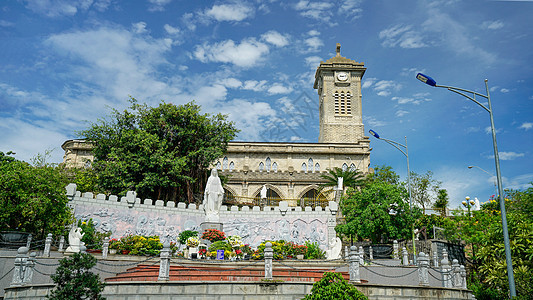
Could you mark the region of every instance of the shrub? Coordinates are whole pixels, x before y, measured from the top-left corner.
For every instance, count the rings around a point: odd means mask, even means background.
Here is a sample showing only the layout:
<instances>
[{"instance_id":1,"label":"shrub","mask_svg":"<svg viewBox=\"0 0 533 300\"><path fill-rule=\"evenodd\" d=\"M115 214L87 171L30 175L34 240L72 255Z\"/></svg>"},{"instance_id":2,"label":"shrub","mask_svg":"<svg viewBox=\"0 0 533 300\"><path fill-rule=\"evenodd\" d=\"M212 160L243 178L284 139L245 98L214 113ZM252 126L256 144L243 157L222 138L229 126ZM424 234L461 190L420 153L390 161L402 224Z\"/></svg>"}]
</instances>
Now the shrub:
<instances>
[{"instance_id":1,"label":"shrub","mask_svg":"<svg viewBox=\"0 0 533 300\"><path fill-rule=\"evenodd\" d=\"M50 277L56 285L56 289L53 290L48 299L58 300L79 299L93 299L100 300L105 298L100 295L104 288L105 284L100 281L99 275L92 273L89 270L96 265L96 258L89 254L83 253L75 253L70 257L64 258L59 261L60 266L56 270L55 274Z\"/></svg>"},{"instance_id":2,"label":"shrub","mask_svg":"<svg viewBox=\"0 0 533 300\"><path fill-rule=\"evenodd\" d=\"M187 230L182 232L179 235L179 240L181 244L185 244L188 238L191 237L196 237L198 236L198 232L197 231Z\"/></svg>"},{"instance_id":3,"label":"shrub","mask_svg":"<svg viewBox=\"0 0 533 300\"><path fill-rule=\"evenodd\" d=\"M321 250L317 242L312 243L307 241L306 240L305 245L307 247L307 251L304 256L304 259L324 259L325 257L325 251Z\"/></svg>"},{"instance_id":4,"label":"shrub","mask_svg":"<svg viewBox=\"0 0 533 300\"><path fill-rule=\"evenodd\" d=\"M305 300L367 300L369 299L359 291L352 285L347 282L340 273L330 272L324 272L322 279L314 283L310 294L303 298Z\"/></svg>"},{"instance_id":5,"label":"shrub","mask_svg":"<svg viewBox=\"0 0 533 300\"><path fill-rule=\"evenodd\" d=\"M163 247L162 243L160 241L158 236L146 236L134 235L131 235L120 238L120 245L118 250L122 251L124 250L129 251L129 255L140 255L153 256L158 255Z\"/></svg>"},{"instance_id":6,"label":"shrub","mask_svg":"<svg viewBox=\"0 0 533 300\"><path fill-rule=\"evenodd\" d=\"M203 239L207 240L211 242L222 241L226 239L225 233L219 230L215 229L207 229L202 235L202 239Z\"/></svg>"},{"instance_id":7,"label":"shrub","mask_svg":"<svg viewBox=\"0 0 533 300\"><path fill-rule=\"evenodd\" d=\"M230 244L225 241L216 241L209 246L209 252L212 252L218 250L223 250L232 251L232 248Z\"/></svg>"},{"instance_id":8,"label":"shrub","mask_svg":"<svg viewBox=\"0 0 533 300\"><path fill-rule=\"evenodd\" d=\"M87 221L78 220L78 225L82 230L84 234L81 241L84 242L87 249L102 249L104 237L110 237L112 233L110 232L105 233L97 232L94 226L93 220L91 218Z\"/></svg>"}]
</instances>

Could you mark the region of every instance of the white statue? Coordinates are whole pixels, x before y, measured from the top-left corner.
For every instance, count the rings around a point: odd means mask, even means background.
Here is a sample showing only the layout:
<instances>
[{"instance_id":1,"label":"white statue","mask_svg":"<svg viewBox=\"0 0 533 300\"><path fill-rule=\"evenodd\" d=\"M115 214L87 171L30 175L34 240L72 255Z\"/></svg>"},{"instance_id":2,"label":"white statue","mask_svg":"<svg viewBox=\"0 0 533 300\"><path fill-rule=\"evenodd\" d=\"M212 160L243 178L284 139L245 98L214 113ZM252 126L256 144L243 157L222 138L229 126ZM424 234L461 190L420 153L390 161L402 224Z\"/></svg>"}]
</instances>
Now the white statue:
<instances>
[{"instance_id":1,"label":"white statue","mask_svg":"<svg viewBox=\"0 0 533 300\"><path fill-rule=\"evenodd\" d=\"M224 190L217 172L216 168L211 169L211 174L208 179L204 193L204 197L203 204L207 222L219 222L219 213L222 203L224 194Z\"/></svg>"},{"instance_id":2,"label":"white statue","mask_svg":"<svg viewBox=\"0 0 533 300\"><path fill-rule=\"evenodd\" d=\"M266 199L267 197L267 189L265 185L264 184L260 192L260 198L262 199Z\"/></svg>"},{"instance_id":3,"label":"white statue","mask_svg":"<svg viewBox=\"0 0 533 300\"><path fill-rule=\"evenodd\" d=\"M476 196L474 203L474 209L475 211L479 211L480 209L480 202Z\"/></svg>"},{"instance_id":4,"label":"white statue","mask_svg":"<svg viewBox=\"0 0 533 300\"><path fill-rule=\"evenodd\" d=\"M335 238L330 240L328 247L326 251L326 258L329 259L338 259L341 257L342 243L341 239L338 237Z\"/></svg>"},{"instance_id":5,"label":"white statue","mask_svg":"<svg viewBox=\"0 0 533 300\"><path fill-rule=\"evenodd\" d=\"M79 253L81 245L85 245L84 244L81 240L85 233L82 233L82 229L78 227L72 227L69 233L69 246L66 250L66 252L77 253Z\"/></svg>"}]
</instances>

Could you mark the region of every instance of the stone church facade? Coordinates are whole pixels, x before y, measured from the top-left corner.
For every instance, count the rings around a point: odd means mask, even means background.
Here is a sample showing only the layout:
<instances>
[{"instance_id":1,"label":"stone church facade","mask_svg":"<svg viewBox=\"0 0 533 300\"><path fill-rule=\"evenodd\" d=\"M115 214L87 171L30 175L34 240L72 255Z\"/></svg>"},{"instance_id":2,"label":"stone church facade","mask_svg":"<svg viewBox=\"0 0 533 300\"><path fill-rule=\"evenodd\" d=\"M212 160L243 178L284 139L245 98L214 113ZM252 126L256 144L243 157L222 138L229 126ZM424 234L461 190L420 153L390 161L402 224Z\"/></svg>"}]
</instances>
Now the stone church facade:
<instances>
[{"instance_id":1,"label":"stone church facade","mask_svg":"<svg viewBox=\"0 0 533 300\"><path fill-rule=\"evenodd\" d=\"M298 200L309 199L331 200L334 193L319 193L319 186L325 181L319 176L336 167L347 169L355 169L367 174L370 162L369 138L364 135L364 127L362 121L362 106L361 81L366 69L362 63L340 56L340 44L337 44L336 56L320 63L315 74L314 88L317 90L319 98L319 134L318 143L243 142L234 141L229 143L226 154L214 163L221 173L229 179L225 186L226 198L229 202L258 204L259 192L264 184L268 189L267 198L277 200L288 200L291 205L299 205ZM68 166L84 166L87 160L92 160L91 146L82 140L68 140L61 146L65 150L64 163Z\"/></svg>"}]
</instances>

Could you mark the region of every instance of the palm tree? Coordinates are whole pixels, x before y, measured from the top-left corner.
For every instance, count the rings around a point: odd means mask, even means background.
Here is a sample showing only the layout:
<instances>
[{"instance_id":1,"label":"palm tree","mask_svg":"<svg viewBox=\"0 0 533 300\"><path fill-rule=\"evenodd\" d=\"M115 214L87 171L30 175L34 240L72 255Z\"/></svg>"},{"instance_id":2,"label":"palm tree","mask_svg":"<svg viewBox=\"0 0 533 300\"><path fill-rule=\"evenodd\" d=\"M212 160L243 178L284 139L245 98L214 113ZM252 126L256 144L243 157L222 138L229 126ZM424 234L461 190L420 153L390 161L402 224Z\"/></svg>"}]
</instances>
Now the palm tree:
<instances>
[{"instance_id":1,"label":"palm tree","mask_svg":"<svg viewBox=\"0 0 533 300\"><path fill-rule=\"evenodd\" d=\"M343 177L343 185L346 187L350 187L354 188L357 186L361 186L364 180L364 176L357 170L349 170L351 169L344 170L338 167L332 169L328 169L328 174L319 175L326 181L320 186L320 191L324 193L327 192L332 192L334 188L338 185L338 178Z\"/></svg>"}]
</instances>

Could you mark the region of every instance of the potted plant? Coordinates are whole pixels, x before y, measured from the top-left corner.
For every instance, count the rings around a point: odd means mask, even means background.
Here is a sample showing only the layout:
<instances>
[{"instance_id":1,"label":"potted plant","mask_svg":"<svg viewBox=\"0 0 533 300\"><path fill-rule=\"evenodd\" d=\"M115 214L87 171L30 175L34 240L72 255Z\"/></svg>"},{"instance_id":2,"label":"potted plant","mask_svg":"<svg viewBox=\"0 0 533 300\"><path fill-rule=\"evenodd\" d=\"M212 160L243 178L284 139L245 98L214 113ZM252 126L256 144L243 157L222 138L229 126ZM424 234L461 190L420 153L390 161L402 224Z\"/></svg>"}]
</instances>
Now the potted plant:
<instances>
[{"instance_id":1,"label":"potted plant","mask_svg":"<svg viewBox=\"0 0 533 300\"><path fill-rule=\"evenodd\" d=\"M109 242L109 254L113 255L117 253L117 252L120 248L121 243L120 240L116 239L111 239Z\"/></svg>"},{"instance_id":2,"label":"potted plant","mask_svg":"<svg viewBox=\"0 0 533 300\"><path fill-rule=\"evenodd\" d=\"M190 258L194 255L193 254L198 254L198 247L200 243L200 240L196 237L192 236L187 239L186 244L188 248L189 259Z\"/></svg>"}]
</instances>

